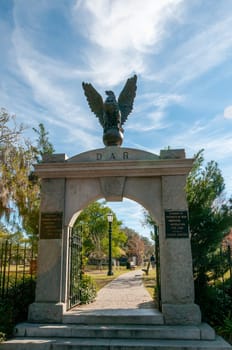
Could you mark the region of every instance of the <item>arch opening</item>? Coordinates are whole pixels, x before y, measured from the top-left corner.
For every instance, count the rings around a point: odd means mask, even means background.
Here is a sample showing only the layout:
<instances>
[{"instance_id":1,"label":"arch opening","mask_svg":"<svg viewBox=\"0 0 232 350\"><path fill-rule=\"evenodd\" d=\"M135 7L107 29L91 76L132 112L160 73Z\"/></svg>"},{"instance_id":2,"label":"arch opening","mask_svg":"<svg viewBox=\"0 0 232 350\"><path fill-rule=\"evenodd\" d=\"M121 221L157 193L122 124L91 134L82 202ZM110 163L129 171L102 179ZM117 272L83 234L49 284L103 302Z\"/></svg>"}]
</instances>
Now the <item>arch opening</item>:
<instances>
[{"instance_id":1,"label":"arch opening","mask_svg":"<svg viewBox=\"0 0 232 350\"><path fill-rule=\"evenodd\" d=\"M115 277L133 270L135 276L140 274L144 275L144 284L153 299L156 286L156 293L155 304L151 300L152 308L159 307L159 299L160 293L157 287L161 284L156 282L159 277L159 265L158 261L159 257L158 241L153 233L151 237L151 230L155 229L151 227L144 230L143 220L144 222L144 208L134 201L127 199L121 202L107 202L103 199L100 200L91 202L85 209L74 214L70 221L72 227L69 231L69 241L72 242L73 238L82 242L82 251L78 251L77 245L73 246L69 243L69 250L68 254L69 266L69 281L67 286L68 296L68 309L75 308L77 304L82 302L81 298L76 297L78 289L72 286L78 283L81 284L81 278L84 274L91 277L97 284L99 289L104 284L113 278L105 279L109 271L109 243L107 215L109 211L114 214L112 236L112 271ZM72 261L76 262L77 268L74 267ZM109 303L112 303L113 299L109 298ZM80 257L75 259L75 254ZM130 225L133 221L133 227ZM79 268L79 274L76 272ZM143 300L140 300L141 305Z\"/></svg>"}]
</instances>

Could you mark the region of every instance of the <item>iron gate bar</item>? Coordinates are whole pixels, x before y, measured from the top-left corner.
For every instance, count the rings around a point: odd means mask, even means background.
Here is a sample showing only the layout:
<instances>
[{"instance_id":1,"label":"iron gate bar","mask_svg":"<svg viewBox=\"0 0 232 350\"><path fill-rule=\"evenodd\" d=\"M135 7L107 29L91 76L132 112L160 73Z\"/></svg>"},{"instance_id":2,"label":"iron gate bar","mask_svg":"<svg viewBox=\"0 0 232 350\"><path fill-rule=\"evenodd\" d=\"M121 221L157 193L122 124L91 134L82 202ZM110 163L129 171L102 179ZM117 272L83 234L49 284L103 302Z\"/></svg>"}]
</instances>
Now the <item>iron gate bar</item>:
<instances>
[{"instance_id":1,"label":"iron gate bar","mask_svg":"<svg viewBox=\"0 0 232 350\"><path fill-rule=\"evenodd\" d=\"M81 239L82 233L80 229L78 229L72 228L70 233L69 242L70 257L69 268L69 303L68 307L69 309L79 304L80 303L81 295L81 291L80 284L82 276L82 237Z\"/></svg>"},{"instance_id":2,"label":"iron gate bar","mask_svg":"<svg viewBox=\"0 0 232 350\"><path fill-rule=\"evenodd\" d=\"M8 240L6 240L5 243L4 251L3 255L5 252L3 263L3 271L2 286L2 297L4 296L5 288L5 282L6 274L7 258L7 252L8 244Z\"/></svg>"},{"instance_id":3,"label":"iron gate bar","mask_svg":"<svg viewBox=\"0 0 232 350\"><path fill-rule=\"evenodd\" d=\"M9 256L7 253L8 257L7 255L8 266L7 277L6 290L7 296L8 294L9 287L10 273L11 262L12 248L12 242L10 241L8 248Z\"/></svg>"},{"instance_id":4,"label":"iron gate bar","mask_svg":"<svg viewBox=\"0 0 232 350\"><path fill-rule=\"evenodd\" d=\"M15 280L15 288L17 284L18 272L18 266L19 252L19 243L17 243L16 250L16 265Z\"/></svg>"},{"instance_id":5,"label":"iron gate bar","mask_svg":"<svg viewBox=\"0 0 232 350\"><path fill-rule=\"evenodd\" d=\"M25 282L25 275L26 261L26 246L27 246L26 242L25 242L23 254L23 286Z\"/></svg>"},{"instance_id":6,"label":"iron gate bar","mask_svg":"<svg viewBox=\"0 0 232 350\"><path fill-rule=\"evenodd\" d=\"M156 225L154 225L155 244L155 251L156 269L156 285L157 291L156 296L157 298L158 308L161 312L161 291L160 274L160 252L159 243L158 226Z\"/></svg>"}]
</instances>

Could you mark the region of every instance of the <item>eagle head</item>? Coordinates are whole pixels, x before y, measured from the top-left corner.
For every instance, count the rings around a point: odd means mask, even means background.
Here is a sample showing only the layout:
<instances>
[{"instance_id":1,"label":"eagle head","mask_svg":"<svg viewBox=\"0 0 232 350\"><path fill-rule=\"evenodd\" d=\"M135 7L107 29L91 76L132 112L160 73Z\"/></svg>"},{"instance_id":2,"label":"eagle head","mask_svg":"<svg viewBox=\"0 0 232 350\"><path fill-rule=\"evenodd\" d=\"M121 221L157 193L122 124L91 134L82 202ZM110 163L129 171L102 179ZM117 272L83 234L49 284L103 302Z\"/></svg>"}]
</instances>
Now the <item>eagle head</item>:
<instances>
[{"instance_id":1,"label":"eagle head","mask_svg":"<svg viewBox=\"0 0 232 350\"><path fill-rule=\"evenodd\" d=\"M110 90L108 90L106 91L105 92L107 96L106 101L108 103L116 103L116 98L114 92Z\"/></svg>"}]
</instances>

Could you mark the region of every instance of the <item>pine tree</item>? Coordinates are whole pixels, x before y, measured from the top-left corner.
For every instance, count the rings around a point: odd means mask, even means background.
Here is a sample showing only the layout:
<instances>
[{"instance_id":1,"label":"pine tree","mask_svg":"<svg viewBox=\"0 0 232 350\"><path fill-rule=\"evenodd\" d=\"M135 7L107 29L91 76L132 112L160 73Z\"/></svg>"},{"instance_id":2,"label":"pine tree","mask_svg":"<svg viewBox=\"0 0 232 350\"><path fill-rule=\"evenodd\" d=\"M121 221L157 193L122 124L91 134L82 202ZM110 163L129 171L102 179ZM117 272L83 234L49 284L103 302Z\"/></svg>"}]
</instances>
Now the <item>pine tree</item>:
<instances>
[{"instance_id":1,"label":"pine tree","mask_svg":"<svg viewBox=\"0 0 232 350\"><path fill-rule=\"evenodd\" d=\"M189 209L189 220L191 236L191 241L193 261L194 275L197 289L203 288L207 283L209 279L209 272L214 264L213 261L213 255L220 247L223 239L229 231L232 224L232 199L225 200L224 193L225 186L223 177L217 163L213 161L208 162L204 167L204 160L202 149L196 156L193 168L187 180L186 190Z\"/></svg>"}]
</instances>

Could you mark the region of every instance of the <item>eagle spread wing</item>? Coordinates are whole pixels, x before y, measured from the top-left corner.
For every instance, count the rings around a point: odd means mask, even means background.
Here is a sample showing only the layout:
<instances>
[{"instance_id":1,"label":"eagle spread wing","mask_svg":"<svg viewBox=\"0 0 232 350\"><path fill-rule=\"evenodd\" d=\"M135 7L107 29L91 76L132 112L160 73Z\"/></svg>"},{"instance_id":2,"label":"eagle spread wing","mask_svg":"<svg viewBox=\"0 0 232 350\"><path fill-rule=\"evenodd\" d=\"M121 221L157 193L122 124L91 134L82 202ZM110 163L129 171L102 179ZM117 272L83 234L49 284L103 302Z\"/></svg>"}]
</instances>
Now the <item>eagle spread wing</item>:
<instances>
[{"instance_id":1,"label":"eagle spread wing","mask_svg":"<svg viewBox=\"0 0 232 350\"><path fill-rule=\"evenodd\" d=\"M127 119L128 116L131 112L133 108L133 102L136 95L136 91L137 87L136 84L137 80L137 76L135 74L134 77L128 79L118 99L118 103L119 109L121 113L121 124L123 125Z\"/></svg>"},{"instance_id":2,"label":"eagle spread wing","mask_svg":"<svg viewBox=\"0 0 232 350\"><path fill-rule=\"evenodd\" d=\"M104 127L103 110L103 100L101 96L96 90L90 83L85 83L83 82L82 84L84 92L88 102L90 108L92 112L96 115L99 120L102 127Z\"/></svg>"}]
</instances>

